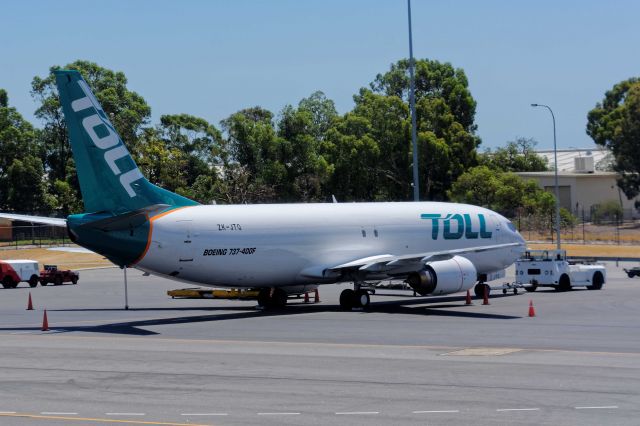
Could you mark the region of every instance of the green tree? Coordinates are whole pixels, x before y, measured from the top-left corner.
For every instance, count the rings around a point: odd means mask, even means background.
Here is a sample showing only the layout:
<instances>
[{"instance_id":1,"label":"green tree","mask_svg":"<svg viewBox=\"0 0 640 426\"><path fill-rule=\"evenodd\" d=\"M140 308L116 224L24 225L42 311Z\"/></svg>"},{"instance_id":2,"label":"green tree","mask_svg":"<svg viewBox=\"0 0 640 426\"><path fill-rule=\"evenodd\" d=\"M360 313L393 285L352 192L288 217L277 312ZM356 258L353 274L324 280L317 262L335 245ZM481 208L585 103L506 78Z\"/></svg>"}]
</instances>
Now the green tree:
<instances>
[{"instance_id":1,"label":"green tree","mask_svg":"<svg viewBox=\"0 0 640 426\"><path fill-rule=\"evenodd\" d=\"M140 169L149 181L170 191L174 191L178 188L185 188L189 186L186 174L188 167L188 157L183 151L176 147L170 146L162 137L162 132L156 128L145 128L140 137L138 153L138 165Z\"/></svg>"},{"instance_id":2,"label":"green tree","mask_svg":"<svg viewBox=\"0 0 640 426\"><path fill-rule=\"evenodd\" d=\"M461 202L482 206L496 211L508 217L515 217L519 212L523 214L531 214L546 218L552 213L556 201L552 194L542 189L532 180L525 180L510 172L503 172L491 169L486 166L477 166L469 170L460 176L452 186L449 195L452 201Z\"/></svg>"},{"instance_id":3,"label":"green tree","mask_svg":"<svg viewBox=\"0 0 640 426\"><path fill-rule=\"evenodd\" d=\"M22 155L21 158L15 158L7 171L8 190L7 195L7 206L10 210L22 212L36 212L44 210L50 210L53 206L44 204L52 201L50 196L47 194L46 185L43 179L44 172L41 159L32 155Z\"/></svg>"},{"instance_id":4,"label":"green tree","mask_svg":"<svg viewBox=\"0 0 640 426\"><path fill-rule=\"evenodd\" d=\"M476 149L480 143L479 137L475 134L477 127L474 123L476 104L468 88L468 81L463 69L454 69L452 64L424 59L416 61L415 70L416 115L417 120L421 197L425 199L438 200L446 198L447 191L455 180L466 170L477 163ZM409 94L409 60L403 59L392 65L390 71L384 74L379 74L371 85L371 90L375 93L400 99L407 105ZM407 122L402 126L403 132L398 134L404 136L405 141L401 152L408 158L403 163L410 167L410 141ZM410 171L407 166L403 175L410 183Z\"/></svg>"},{"instance_id":5,"label":"green tree","mask_svg":"<svg viewBox=\"0 0 640 426\"><path fill-rule=\"evenodd\" d=\"M614 170L619 173L618 184L628 198L631 199L640 193L640 133L640 79L632 78L617 84L610 90L606 92L604 100L598 103L588 114L587 134L598 144L611 150L615 159Z\"/></svg>"},{"instance_id":6,"label":"green tree","mask_svg":"<svg viewBox=\"0 0 640 426\"><path fill-rule=\"evenodd\" d=\"M64 69L77 69L91 88L133 156L137 158L138 148L138 136L143 125L147 123L151 113L151 109L140 95L127 88L127 80L124 73L110 70L92 62L81 60L65 65ZM62 68L58 66L51 66L49 74L45 77L33 77L31 94L39 106L35 112L36 117L43 122L43 128L39 135L45 150L45 168L51 183L57 180L68 181L77 195L79 191L77 183L72 177L76 172L67 138L67 132L59 100L53 71Z\"/></svg>"},{"instance_id":7,"label":"green tree","mask_svg":"<svg viewBox=\"0 0 640 426\"><path fill-rule=\"evenodd\" d=\"M227 154L220 131L204 119L186 114L164 115L160 117L160 126L167 148L180 150L187 158L187 167L184 172L188 185L192 185L199 175L215 174L215 168L227 161Z\"/></svg>"},{"instance_id":8,"label":"green tree","mask_svg":"<svg viewBox=\"0 0 640 426\"><path fill-rule=\"evenodd\" d=\"M41 158L42 152L41 146L37 142L37 131L19 114L15 108L9 106L9 99L5 90L0 89L0 153L0 209L9 209L19 211L47 211L50 207L47 201L46 192L43 188L43 166ZM28 187L33 184L33 188Z\"/></svg>"},{"instance_id":9,"label":"green tree","mask_svg":"<svg viewBox=\"0 0 640 426\"><path fill-rule=\"evenodd\" d=\"M512 141L508 141L506 147L497 148L494 153L489 149L479 156L479 163L486 165L491 168L507 172L535 172L548 170L546 159L536 154L535 147L538 142L531 138L524 138L520 137Z\"/></svg>"},{"instance_id":10,"label":"green tree","mask_svg":"<svg viewBox=\"0 0 640 426\"><path fill-rule=\"evenodd\" d=\"M220 123L226 136L229 164L225 169L226 183L224 191L226 199L241 200L245 202L268 202L276 200L287 175L284 165L278 161L278 154L282 148L282 140L277 135L273 120L273 114L269 111L260 107L254 107L236 112ZM228 181L229 176L237 177L237 182Z\"/></svg>"},{"instance_id":11,"label":"green tree","mask_svg":"<svg viewBox=\"0 0 640 426\"><path fill-rule=\"evenodd\" d=\"M277 129L279 150L276 161L283 166L286 175L281 185L280 198L289 201L299 200L304 201L315 201L322 198L321 187L329 178L334 170L320 152L320 143L322 138L319 132L321 128L329 123L318 123L312 109L302 108L296 109L287 105L281 112L277 125Z\"/></svg>"},{"instance_id":12,"label":"green tree","mask_svg":"<svg viewBox=\"0 0 640 426\"><path fill-rule=\"evenodd\" d=\"M316 91L308 97L301 100L298 105L298 110L302 111L306 111L310 113L312 122L308 129L310 134L317 140L319 141L324 139L328 130L331 126L333 122L338 116L334 102L326 97L322 91Z\"/></svg>"}]
</instances>

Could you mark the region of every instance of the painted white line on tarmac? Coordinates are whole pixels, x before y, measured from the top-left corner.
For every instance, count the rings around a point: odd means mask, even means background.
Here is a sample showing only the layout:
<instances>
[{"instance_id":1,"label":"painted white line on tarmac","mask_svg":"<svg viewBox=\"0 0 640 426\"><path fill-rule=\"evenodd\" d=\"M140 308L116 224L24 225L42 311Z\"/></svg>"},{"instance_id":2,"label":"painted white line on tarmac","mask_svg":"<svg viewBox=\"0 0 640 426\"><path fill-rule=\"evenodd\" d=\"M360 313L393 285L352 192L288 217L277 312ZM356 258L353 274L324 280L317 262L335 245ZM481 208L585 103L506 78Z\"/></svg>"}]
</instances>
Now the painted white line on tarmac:
<instances>
[{"instance_id":1,"label":"painted white line on tarmac","mask_svg":"<svg viewBox=\"0 0 640 426\"><path fill-rule=\"evenodd\" d=\"M582 409L618 409L618 406L582 406L578 407L573 407L577 410Z\"/></svg>"},{"instance_id":2,"label":"painted white line on tarmac","mask_svg":"<svg viewBox=\"0 0 640 426\"><path fill-rule=\"evenodd\" d=\"M508 408L504 409L498 409L495 411L500 412L519 411L538 411L541 409L539 408Z\"/></svg>"},{"instance_id":3,"label":"painted white line on tarmac","mask_svg":"<svg viewBox=\"0 0 640 426\"><path fill-rule=\"evenodd\" d=\"M298 412L260 412L256 414L259 415L299 415L302 413Z\"/></svg>"},{"instance_id":4,"label":"painted white line on tarmac","mask_svg":"<svg viewBox=\"0 0 640 426\"><path fill-rule=\"evenodd\" d=\"M411 413L416 414L421 414L440 413L458 413L461 411L457 410L423 410L421 411L414 411Z\"/></svg>"},{"instance_id":5,"label":"painted white line on tarmac","mask_svg":"<svg viewBox=\"0 0 640 426\"><path fill-rule=\"evenodd\" d=\"M228 416L228 413L183 413L180 415L185 416Z\"/></svg>"},{"instance_id":6,"label":"painted white line on tarmac","mask_svg":"<svg viewBox=\"0 0 640 426\"><path fill-rule=\"evenodd\" d=\"M78 413L76 412L42 412L39 414L44 415L78 415Z\"/></svg>"},{"instance_id":7,"label":"painted white line on tarmac","mask_svg":"<svg viewBox=\"0 0 640 426\"><path fill-rule=\"evenodd\" d=\"M16 412L14 411L0 411L0 414L16 414Z\"/></svg>"},{"instance_id":8,"label":"painted white line on tarmac","mask_svg":"<svg viewBox=\"0 0 640 426\"><path fill-rule=\"evenodd\" d=\"M375 415L380 413L377 411L360 411L358 412L336 412L335 415Z\"/></svg>"},{"instance_id":9,"label":"painted white line on tarmac","mask_svg":"<svg viewBox=\"0 0 640 426\"><path fill-rule=\"evenodd\" d=\"M147 414L145 413L138 413L118 412L107 412L109 413L105 413L105 415L112 416L144 416Z\"/></svg>"}]
</instances>

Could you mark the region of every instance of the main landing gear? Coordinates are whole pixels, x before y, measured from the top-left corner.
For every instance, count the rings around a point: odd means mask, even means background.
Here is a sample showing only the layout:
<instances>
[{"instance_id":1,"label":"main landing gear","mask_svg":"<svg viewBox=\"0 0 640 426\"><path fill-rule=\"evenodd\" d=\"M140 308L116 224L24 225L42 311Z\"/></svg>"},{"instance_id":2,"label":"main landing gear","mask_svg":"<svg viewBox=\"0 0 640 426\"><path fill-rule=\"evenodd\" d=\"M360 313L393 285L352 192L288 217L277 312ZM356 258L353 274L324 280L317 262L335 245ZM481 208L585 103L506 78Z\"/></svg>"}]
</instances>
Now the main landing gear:
<instances>
[{"instance_id":1,"label":"main landing gear","mask_svg":"<svg viewBox=\"0 0 640 426\"><path fill-rule=\"evenodd\" d=\"M263 288L259 291L258 298L258 305L262 308L283 308L286 306L288 297L286 292L280 288Z\"/></svg>"},{"instance_id":2,"label":"main landing gear","mask_svg":"<svg viewBox=\"0 0 640 426\"><path fill-rule=\"evenodd\" d=\"M354 289L346 289L341 292L339 300L341 308L347 310L354 308L358 308L362 309L368 307L370 303L370 295L368 290L362 288L362 284L356 282L354 285Z\"/></svg>"}]
</instances>

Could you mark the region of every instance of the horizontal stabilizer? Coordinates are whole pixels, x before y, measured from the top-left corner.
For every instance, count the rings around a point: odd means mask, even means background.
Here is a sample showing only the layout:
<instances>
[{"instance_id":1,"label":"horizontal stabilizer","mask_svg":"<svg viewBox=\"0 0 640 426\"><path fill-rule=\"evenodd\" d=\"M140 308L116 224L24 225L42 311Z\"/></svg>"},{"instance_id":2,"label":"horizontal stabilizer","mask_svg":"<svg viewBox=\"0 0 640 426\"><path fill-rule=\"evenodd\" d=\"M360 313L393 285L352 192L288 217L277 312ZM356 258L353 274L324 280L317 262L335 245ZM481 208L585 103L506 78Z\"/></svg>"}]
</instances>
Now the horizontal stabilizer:
<instances>
[{"instance_id":1,"label":"horizontal stabilizer","mask_svg":"<svg viewBox=\"0 0 640 426\"><path fill-rule=\"evenodd\" d=\"M66 219L37 216L4 213L0 213L0 219L7 219L13 221L22 221L27 222L47 225L59 227L66 227L67 223Z\"/></svg>"}]
</instances>

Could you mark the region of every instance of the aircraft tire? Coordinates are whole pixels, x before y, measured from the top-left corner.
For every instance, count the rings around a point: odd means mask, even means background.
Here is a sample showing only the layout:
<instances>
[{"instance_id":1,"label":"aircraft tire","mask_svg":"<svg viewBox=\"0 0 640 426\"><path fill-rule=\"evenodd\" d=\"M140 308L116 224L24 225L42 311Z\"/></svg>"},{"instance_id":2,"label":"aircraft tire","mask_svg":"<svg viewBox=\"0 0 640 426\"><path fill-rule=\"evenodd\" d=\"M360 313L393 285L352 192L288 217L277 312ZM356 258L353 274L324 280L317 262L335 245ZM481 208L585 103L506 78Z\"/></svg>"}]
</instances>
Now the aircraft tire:
<instances>
[{"instance_id":1,"label":"aircraft tire","mask_svg":"<svg viewBox=\"0 0 640 426\"><path fill-rule=\"evenodd\" d=\"M341 292L339 300L341 308L346 310L350 310L354 305L355 298L355 294L354 290L350 289L346 289Z\"/></svg>"},{"instance_id":2,"label":"aircraft tire","mask_svg":"<svg viewBox=\"0 0 640 426\"><path fill-rule=\"evenodd\" d=\"M275 288L271 298L271 305L276 308L283 308L285 307L287 303L288 297L286 292L280 288Z\"/></svg>"},{"instance_id":3,"label":"aircraft tire","mask_svg":"<svg viewBox=\"0 0 640 426\"><path fill-rule=\"evenodd\" d=\"M271 289L269 288L261 288L259 292L257 300L259 306L265 308L269 306L271 301L271 297L270 295Z\"/></svg>"},{"instance_id":4,"label":"aircraft tire","mask_svg":"<svg viewBox=\"0 0 640 426\"><path fill-rule=\"evenodd\" d=\"M370 297L368 292L364 290L358 290L354 295L354 306L360 308L368 308L368 307L370 303Z\"/></svg>"}]
</instances>

